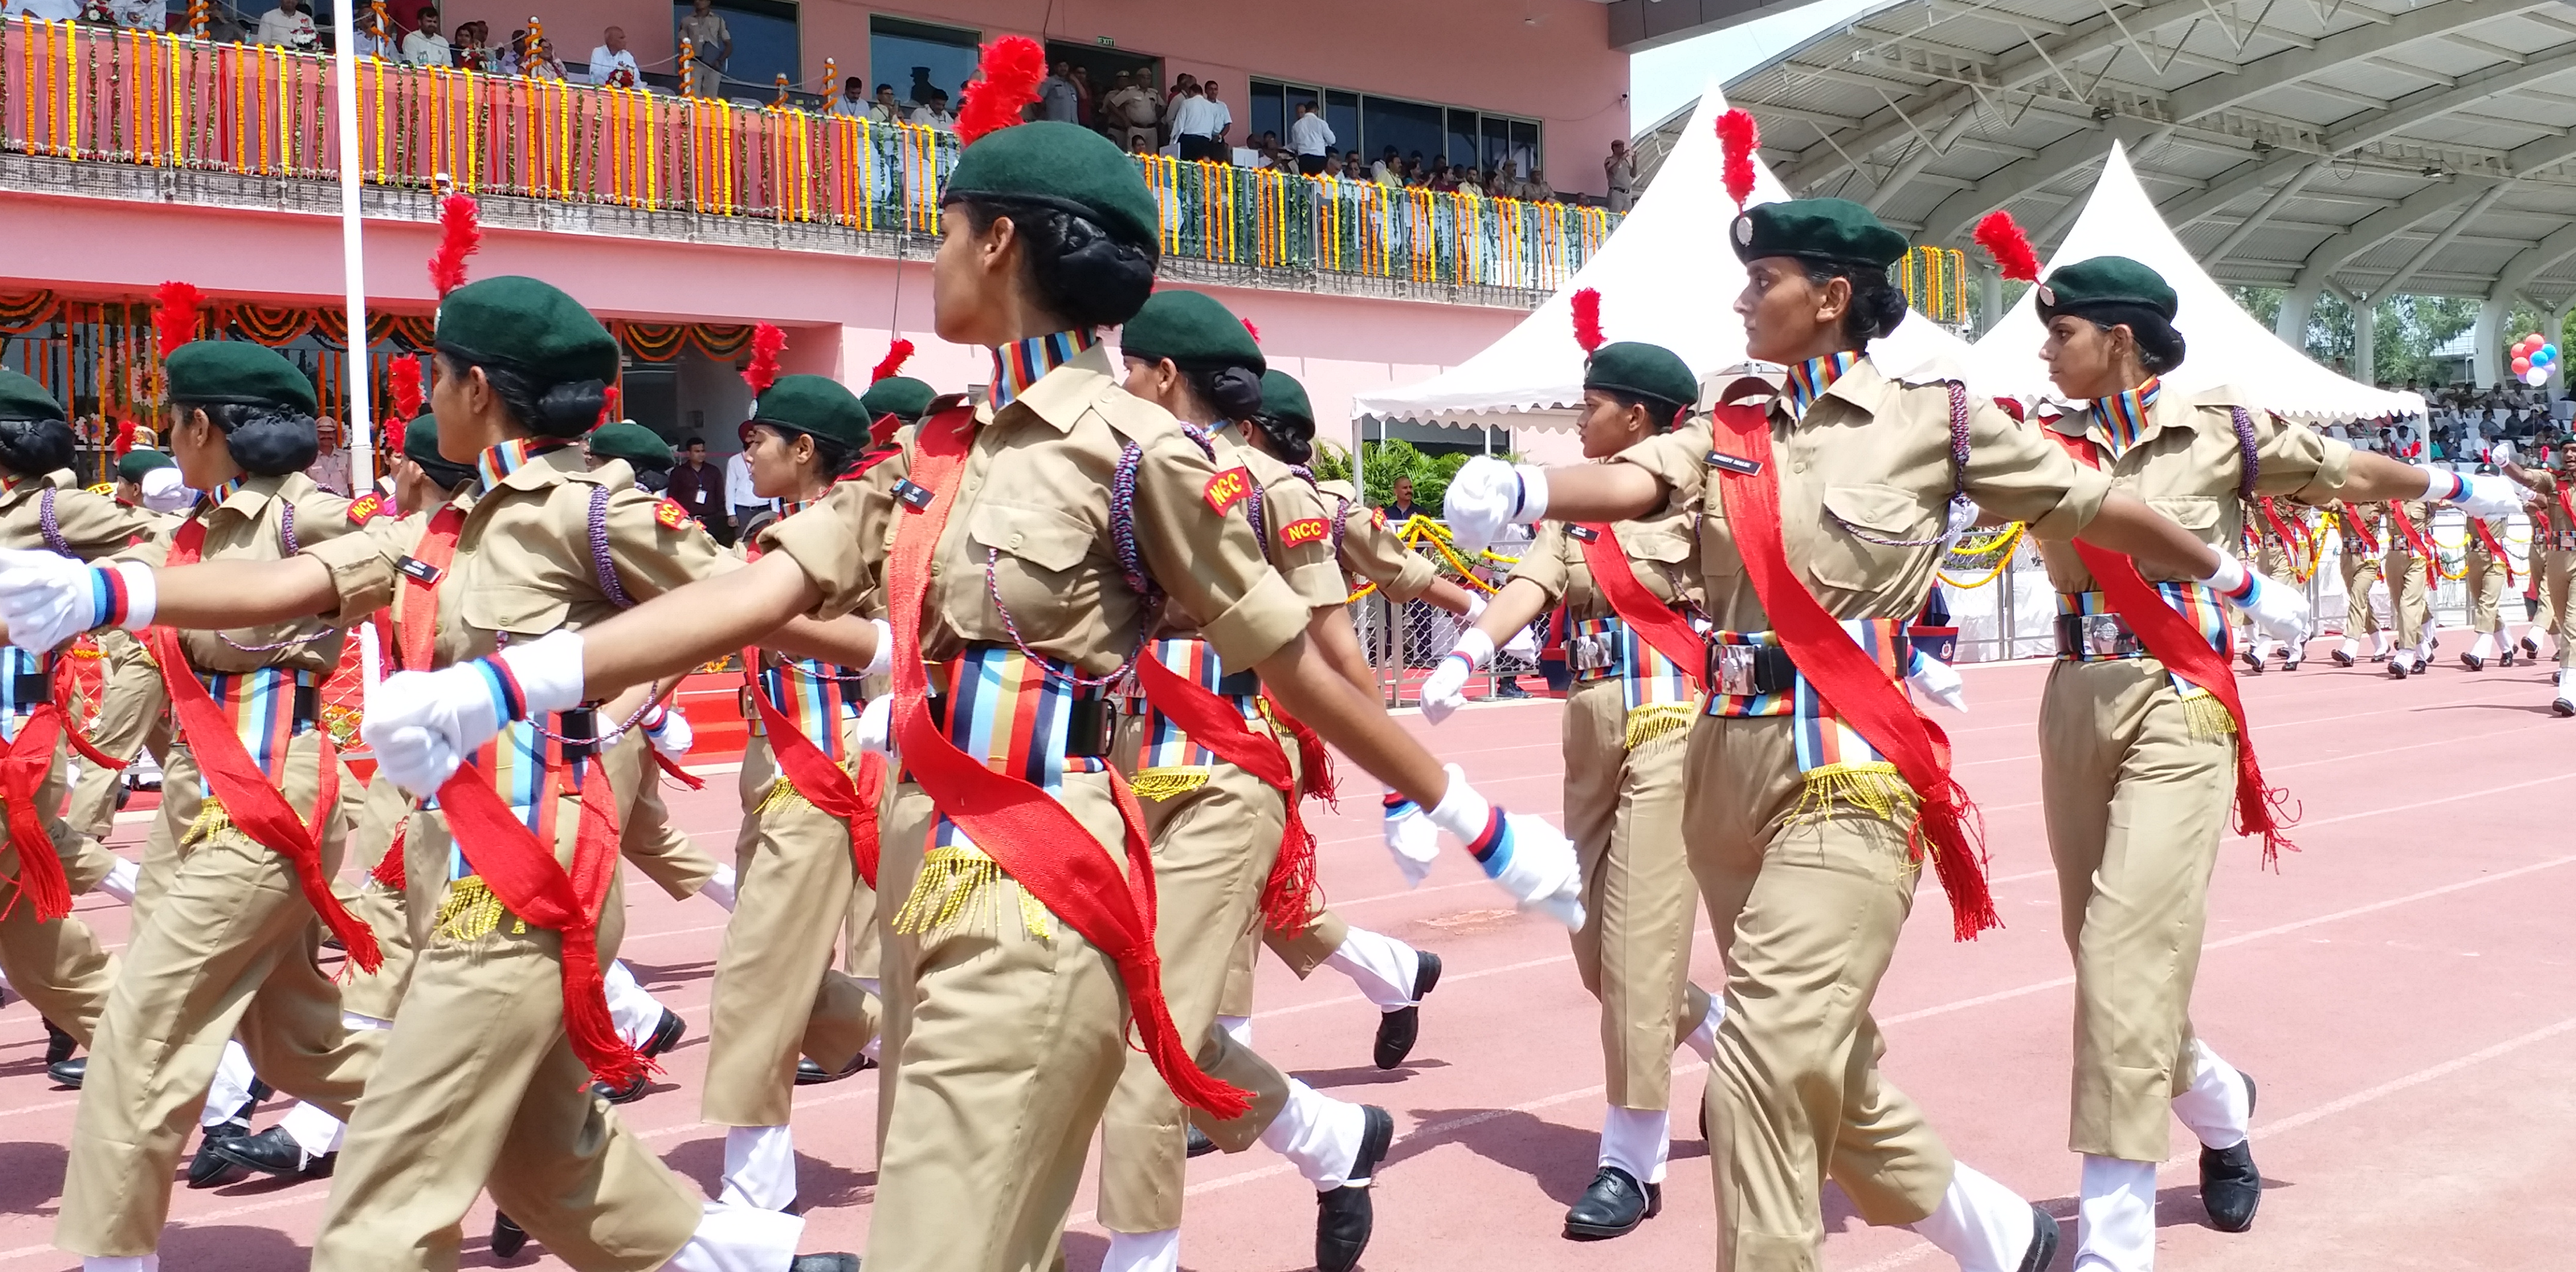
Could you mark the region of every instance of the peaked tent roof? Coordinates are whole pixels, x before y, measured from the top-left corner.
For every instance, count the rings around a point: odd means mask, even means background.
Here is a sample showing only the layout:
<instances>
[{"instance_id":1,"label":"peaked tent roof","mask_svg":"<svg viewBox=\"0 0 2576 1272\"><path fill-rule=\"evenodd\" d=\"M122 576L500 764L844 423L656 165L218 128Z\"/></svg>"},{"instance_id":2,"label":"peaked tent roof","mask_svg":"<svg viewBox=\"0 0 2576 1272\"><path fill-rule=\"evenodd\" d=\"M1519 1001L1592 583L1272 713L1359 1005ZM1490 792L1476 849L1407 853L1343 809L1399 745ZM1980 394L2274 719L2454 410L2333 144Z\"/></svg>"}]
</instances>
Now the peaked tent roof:
<instances>
[{"instance_id":1,"label":"peaked tent roof","mask_svg":"<svg viewBox=\"0 0 2576 1272\"><path fill-rule=\"evenodd\" d=\"M2177 389L2194 391L2228 384L2248 394L2253 404L2283 416L2317 420L2354 419L2423 413L2424 405L2418 393L2382 391L2339 375L2283 342L2216 284L2170 230L2137 180L2123 145L2116 140L2083 210L2048 263L2048 269L2104 255L2126 256L2157 270L2180 297L2176 325L2187 343L2185 362L2162 381ZM2033 288L1975 345L1969 380L1980 392L2032 399L2057 396L2037 351L2046 337Z\"/></svg>"}]
</instances>

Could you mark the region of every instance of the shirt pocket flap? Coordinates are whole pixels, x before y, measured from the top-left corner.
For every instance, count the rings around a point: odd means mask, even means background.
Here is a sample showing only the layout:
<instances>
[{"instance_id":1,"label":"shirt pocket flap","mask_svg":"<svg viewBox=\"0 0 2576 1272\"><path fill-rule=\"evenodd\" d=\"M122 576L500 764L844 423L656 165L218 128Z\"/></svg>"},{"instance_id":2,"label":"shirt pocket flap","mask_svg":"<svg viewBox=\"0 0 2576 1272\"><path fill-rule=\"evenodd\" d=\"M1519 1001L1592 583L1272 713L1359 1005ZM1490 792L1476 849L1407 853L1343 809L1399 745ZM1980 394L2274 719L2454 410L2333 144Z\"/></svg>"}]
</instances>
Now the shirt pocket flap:
<instances>
[{"instance_id":1,"label":"shirt pocket flap","mask_svg":"<svg viewBox=\"0 0 2576 1272\"><path fill-rule=\"evenodd\" d=\"M1630 556L1666 564L1679 564L1690 559L1694 546L1688 537L1669 530L1636 530L1621 535L1621 544Z\"/></svg>"},{"instance_id":2,"label":"shirt pocket flap","mask_svg":"<svg viewBox=\"0 0 2576 1272\"><path fill-rule=\"evenodd\" d=\"M1089 531L1073 519L1052 510L985 502L971 509L968 527L970 536L977 544L1014 556L1044 570L1062 572L1080 563L1091 547Z\"/></svg>"},{"instance_id":3,"label":"shirt pocket flap","mask_svg":"<svg viewBox=\"0 0 2576 1272\"><path fill-rule=\"evenodd\" d=\"M1921 508L1914 495L1891 486L1875 484L1829 486L1823 493L1822 505L1835 521L1889 538L1913 538L1929 536L1912 533L1924 517Z\"/></svg>"},{"instance_id":4,"label":"shirt pocket flap","mask_svg":"<svg viewBox=\"0 0 2576 1272\"><path fill-rule=\"evenodd\" d=\"M569 601L543 589L509 584L484 584L462 589L441 589L446 596L462 591L461 614L466 625L479 631L508 633L515 637L533 637L547 634L563 626L569 611Z\"/></svg>"},{"instance_id":5,"label":"shirt pocket flap","mask_svg":"<svg viewBox=\"0 0 2576 1272\"><path fill-rule=\"evenodd\" d=\"M2148 501L2153 508L2184 528L2195 531L2205 531L2213 529L2218 525L2220 513L2219 500L2206 496L2156 497Z\"/></svg>"}]
</instances>

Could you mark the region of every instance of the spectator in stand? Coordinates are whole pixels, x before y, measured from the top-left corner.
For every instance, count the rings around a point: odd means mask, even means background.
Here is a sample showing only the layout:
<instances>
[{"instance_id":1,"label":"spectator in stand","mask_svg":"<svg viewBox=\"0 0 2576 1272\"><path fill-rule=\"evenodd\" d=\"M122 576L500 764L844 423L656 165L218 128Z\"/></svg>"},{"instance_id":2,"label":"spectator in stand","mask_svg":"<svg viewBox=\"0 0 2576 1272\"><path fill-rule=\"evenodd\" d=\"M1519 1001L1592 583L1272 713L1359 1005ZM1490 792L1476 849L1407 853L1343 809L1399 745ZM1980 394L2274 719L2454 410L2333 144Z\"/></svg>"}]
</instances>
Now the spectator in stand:
<instances>
[{"instance_id":1,"label":"spectator in stand","mask_svg":"<svg viewBox=\"0 0 2576 1272\"><path fill-rule=\"evenodd\" d=\"M954 131L956 124L956 116L948 110L949 94L943 89L932 88L929 93L929 99L920 105L912 112L908 122L943 131Z\"/></svg>"},{"instance_id":2,"label":"spectator in stand","mask_svg":"<svg viewBox=\"0 0 2576 1272\"><path fill-rule=\"evenodd\" d=\"M1556 195L1551 184L1544 179L1542 170L1534 164L1530 170L1528 178L1524 181L1522 197L1531 201L1551 202L1555 201Z\"/></svg>"},{"instance_id":3,"label":"spectator in stand","mask_svg":"<svg viewBox=\"0 0 2576 1272\"><path fill-rule=\"evenodd\" d=\"M692 67L689 82L684 88L688 95L702 97L723 96L722 75L732 50L732 38L724 18L713 10L713 0L693 0L692 12L680 19L678 34L691 43Z\"/></svg>"},{"instance_id":4,"label":"spectator in stand","mask_svg":"<svg viewBox=\"0 0 2576 1272\"><path fill-rule=\"evenodd\" d=\"M1448 164L1444 159L1434 163L1429 184L1429 188L1436 192L1445 193L1455 193L1459 188L1459 174L1463 169Z\"/></svg>"},{"instance_id":5,"label":"spectator in stand","mask_svg":"<svg viewBox=\"0 0 2576 1272\"><path fill-rule=\"evenodd\" d=\"M603 31L602 44L591 51L588 64L587 82L602 86L624 88L639 88L643 83L640 67L632 51L628 48L626 35L622 27L610 26Z\"/></svg>"},{"instance_id":6,"label":"spectator in stand","mask_svg":"<svg viewBox=\"0 0 2576 1272\"><path fill-rule=\"evenodd\" d=\"M686 512L697 519L718 541L728 546L732 544L722 469L707 464L705 443L701 437L691 436L682 443L683 462L673 469L667 495Z\"/></svg>"},{"instance_id":7,"label":"spectator in stand","mask_svg":"<svg viewBox=\"0 0 2576 1272\"><path fill-rule=\"evenodd\" d=\"M906 122L904 112L891 85L882 83L877 86L874 100L867 105L864 117L873 124L892 126Z\"/></svg>"},{"instance_id":8,"label":"spectator in stand","mask_svg":"<svg viewBox=\"0 0 2576 1272\"><path fill-rule=\"evenodd\" d=\"M1097 90L1091 81L1086 67L1076 64L1072 69L1072 82L1078 96L1077 123L1084 128L1097 128Z\"/></svg>"},{"instance_id":9,"label":"spectator in stand","mask_svg":"<svg viewBox=\"0 0 2576 1272\"><path fill-rule=\"evenodd\" d=\"M1391 145L1384 148L1382 155L1371 167L1370 178L1383 185L1402 185L1402 162L1396 148Z\"/></svg>"},{"instance_id":10,"label":"spectator in stand","mask_svg":"<svg viewBox=\"0 0 2576 1272\"><path fill-rule=\"evenodd\" d=\"M1164 99L1160 121L1160 144L1164 146L1175 145L1177 136L1174 122L1184 96L1196 92L1196 79L1185 72L1176 79Z\"/></svg>"},{"instance_id":11,"label":"spectator in stand","mask_svg":"<svg viewBox=\"0 0 2576 1272\"><path fill-rule=\"evenodd\" d=\"M1141 73L1132 76L1122 73L1118 85L1103 101L1104 131L1120 142L1122 148L1132 153L1140 151L1137 142L1141 137L1143 151L1150 152L1159 145L1158 130L1163 106L1160 96Z\"/></svg>"},{"instance_id":12,"label":"spectator in stand","mask_svg":"<svg viewBox=\"0 0 2576 1272\"><path fill-rule=\"evenodd\" d=\"M1343 179L1353 181L1366 181L1372 179L1372 174L1357 151L1354 149L1343 154L1340 174Z\"/></svg>"},{"instance_id":13,"label":"spectator in stand","mask_svg":"<svg viewBox=\"0 0 2576 1272\"><path fill-rule=\"evenodd\" d=\"M549 38L533 35L527 42L525 54L522 59L522 74L533 80L567 81L568 77L560 61L554 52Z\"/></svg>"},{"instance_id":14,"label":"spectator in stand","mask_svg":"<svg viewBox=\"0 0 2576 1272\"><path fill-rule=\"evenodd\" d=\"M1204 85L1190 84L1172 112L1172 128L1180 159L1222 162L1230 162L1232 157L1223 137L1232 124L1231 112L1213 94L1215 83Z\"/></svg>"},{"instance_id":15,"label":"spectator in stand","mask_svg":"<svg viewBox=\"0 0 2576 1272\"><path fill-rule=\"evenodd\" d=\"M1414 484L1410 476L1400 476L1393 482L1391 502L1383 508L1390 526L1399 527L1417 516L1428 516L1429 512L1414 502Z\"/></svg>"},{"instance_id":16,"label":"spectator in stand","mask_svg":"<svg viewBox=\"0 0 2576 1272\"><path fill-rule=\"evenodd\" d=\"M75 21L82 17L85 7L83 0L6 0L6 4L0 4L0 16L9 19L31 19L43 21Z\"/></svg>"},{"instance_id":17,"label":"spectator in stand","mask_svg":"<svg viewBox=\"0 0 2576 1272\"><path fill-rule=\"evenodd\" d=\"M356 56L376 58L380 60L397 60L398 52L395 42L378 30L376 11L370 6L358 8L353 14L354 52ZM126 21L126 11L133 6L111 3L111 16L122 26L136 26L141 24ZM148 7L153 14L164 12L160 3L149 3Z\"/></svg>"},{"instance_id":18,"label":"spectator in stand","mask_svg":"<svg viewBox=\"0 0 2576 1272\"><path fill-rule=\"evenodd\" d=\"M874 110L863 91L864 80L860 77L852 76L845 79L841 93L830 100L826 111L830 116L858 119L868 119ZM891 95L890 86L881 86L887 95Z\"/></svg>"},{"instance_id":19,"label":"spectator in stand","mask_svg":"<svg viewBox=\"0 0 2576 1272\"><path fill-rule=\"evenodd\" d=\"M1295 154L1299 172L1310 176L1319 175L1325 171L1326 155L1337 140L1335 133L1316 109L1313 101L1299 101L1296 117L1289 130L1290 145Z\"/></svg>"},{"instance_id":20,"label":"spectator in stand","mask_svg":"<svg viewBox=\"0 0 2576 1272\"><path fill-rule=\"evenodd\" d=\"M1143 157L1153 157L1158 155L1152 144L1152 133L1148 131L1140 131L1130 130L1127 135L1127 151L1132 155Z\"/></svg>"},{"instance_id":21,"label":"spectator in stand","mask_svg":"<svg viewBox=\"0 0 2576 1272\"><path fill-rule=\"evenodd\" d=\"M1049 121L1071 123L1077 122L1080 112L1080 95L1073 83L1068 62L1058 61L1039 85L1039 118Z\"/></svg>"},{"instance_id":22,"label":"spectator in stand","mask_svg":"<svg viewBox=\"0 0 2576 1272\"><path fill-rule=\"evenodd\" d=\"M496 75L515 76L519 74L525 58L528 32L522 28L513 31L506 44L494 47L489 57L487 70Z\"/></svg>"},{"instance_id":23,"label":"spectator in stand","mask_svg":"<svg viewBox=\"0 0 2576 1272\"><path fill-rule=\"evenodd\" d=\"M311 51L319 46L313 15L301 8L299 0L278 0L277 7L263 14L258 24L254 43L266 46Z\"/></svg>"},{"instance_id":24,"label":"spectator in stand","mask_svg":"<svg viewBox=\"0 0 2576 1272\"><path fill-rule=\"evenodd\" d=\"M1457 189L1460 194L1481 196L1486 193L1478 168L1465 167L1458 170Z\"/></svg>"},{"instance_id":25,"label":"spectator in stand","mask_svg":"<svg viewBox=\"0 0 2576 1272\"><path fill-rule=\"evenodd\" d=\"M1637 173L1636 163L1624 140L1613 140L1604 167L1608 190L1608 206L1610 211L1623 213L1630 209Z\"/></svg>"},{"instance_id":26,"label":"spectator in stand","mask_svg":"<svg viewBox=\"0 0 2576 1272\"><path fill-rule=\"evenodd\" d=\"M448 54L446 64L453 68L477 71L488 70L492 52L487 47L489 39L488 25L480 20L461 24L457 32L457 41ZM423 13L424 29L433 39L437 39L435 9ZM406 37L406 53L412 49L411 37ZM425 61L415 61L416 65L431 65Z\"/></svg>"}]
</instances>

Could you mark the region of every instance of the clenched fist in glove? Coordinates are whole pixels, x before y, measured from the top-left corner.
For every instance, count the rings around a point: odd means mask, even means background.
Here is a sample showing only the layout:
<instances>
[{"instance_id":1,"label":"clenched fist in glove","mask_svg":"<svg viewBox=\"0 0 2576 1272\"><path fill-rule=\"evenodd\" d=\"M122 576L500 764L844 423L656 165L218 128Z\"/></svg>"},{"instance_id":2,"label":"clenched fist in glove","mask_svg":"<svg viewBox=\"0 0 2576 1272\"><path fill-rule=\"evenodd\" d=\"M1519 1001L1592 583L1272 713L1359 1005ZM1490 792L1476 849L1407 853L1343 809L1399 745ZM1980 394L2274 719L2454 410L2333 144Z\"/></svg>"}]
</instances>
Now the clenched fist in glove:
<instances>
[{"instance_id":1,"label":"clenched fist in glove","mask_svg":"<svg viewBox=\"0 0 2576 1272\"><path fill-rule=\"evenodd\" d=\"M1581 870L1572 844L1554 827L1536 816L1511 813L1491 805L1471 788L1456 765L1447 766L1448 785L1442 801L1427 815L1433 824L1464 842L1486 872L1522 909L1543 912L1571 930L1582 927L1585 916L1580 896Z\"/></svg>"}]
</instances>

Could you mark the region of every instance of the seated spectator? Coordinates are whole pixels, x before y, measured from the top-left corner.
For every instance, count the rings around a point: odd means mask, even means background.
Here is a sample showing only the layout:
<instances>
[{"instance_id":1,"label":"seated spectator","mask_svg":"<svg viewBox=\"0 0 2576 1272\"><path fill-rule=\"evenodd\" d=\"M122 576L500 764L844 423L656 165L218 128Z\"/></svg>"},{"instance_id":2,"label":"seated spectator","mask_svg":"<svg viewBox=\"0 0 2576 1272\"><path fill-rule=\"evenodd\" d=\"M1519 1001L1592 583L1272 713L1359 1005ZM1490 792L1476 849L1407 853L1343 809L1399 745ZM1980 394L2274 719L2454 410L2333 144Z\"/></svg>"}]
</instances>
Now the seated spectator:
<instances>
[{"instance_id":1,"label":"seated spectator","mask_svg":"<svg viewBox=\"0 0 2576 1272\"><path fill-rule=\"evenodd\" d=\"M1463 167L1458 172L1457 190L1462 194L1484 196L1485 190L1479 169L1471 167Z\"/></svg>"},{"instance_id":2,"label":"seated spectator","mask_svg":"<svg viewBox=\"0 0 2576 1272\"><path fill-rule=\"evenodd\" d=\"M1434 165L1429 185L1435 192L1454 193L1459 189L1458 170L1442 160Z\"/></svg>"},{"instance_id":3,"label":"seated spectator","mask_svg":"<svg viewBox=\"0 0 2576 1272\"><path fill-rule=\"evenodd\" d=\"M1402 181L1402 162L1396 148L1390 145L1384 148L1382 155L1372 167L1371 178L1385 185L1400 185Z\"/></svg>"},{"instance_id":4,"label":"seated spectator","mask_svg":"<svg viewBox=\"0 0 2576 1272\"><path fill-rule=\"evenodd\" d=\"M568 77L559 59L555 55L549 38L532 36L525 46L522 62L522 74L529 79L565 82Z\"/></svg>"},{"instance_id":5,"label":"seated spectator","mask_svg":"<svg viewBox=\"0 0 2576 1272\"><path fill-rule=\"evenodd\" d=\"M372 6L358 8L352 15L354 40L353 53L357 56L375 58L381 60L398 60L398 50L394 42L378 30L376 12ZM125 22L123 8L112 8L111 15L121 25L131 26L138 24ZM155 15L163 11L159 4L152 4L148 6Z\"/></svg>"},{"instance_id":6,"label":"seated spectator","mask_svg":"<svg viewBox=\"0 0 2576 1272\"><path fill-rule=\"evenodd\" d=\"M906 122L905 112L891 85L882 83L877 86L874 100L867 105L864 117L874 124L892 126ZM854 79L850 82L854 85L859 81Z\"/></svg>"},{"instance_id":7,"label":"seated spectator","mask_svg":"<svg viewBox=\"0 0 2576 1272\"><path fill-rule=\"evenodd\" d=\"M1342 179L1354 181L1366 181L1372 179L1372 175L1356 149L1343 154L1341 173Z\"/></svg>"},{"instance_id":8,"label":"seated spectator","mask_svg":"<svg viewBox=\"0 0 2576 1272\"><path fill-rule=\"evenodd\" d=\"M488 69L488 26L479 20L459 25L456 42L447 55L445 64L453 68L480 71ZM442 48L447 43L436 35L436 10L425 10L423 16L423 30L407 37L405 44L407 57L415 47L413 41L425 33ZM416 65L430 65L435 64L420 57L411 57Z\"/></svg>"},{"instance_id":9,"label":"seated spectator","mask_svg":"<svg viewBox=\"0 0 2576 1272\"><path fill-rule=\"evenodd\" d=\"M436 8L423 8L418 15L418 28L402 38L399 59L414 66L453 66L454 53L450 44L440 33L440 17Z\"/></svg>"},{"instance_id":10,"label":"seated spectator","mask_svg":"<svg viewBox=\"0 0 2576 1272\"><path fill-rule=\"evenodd\" d=\"M6 4L0 4L0 18L66 22L79 20L83 15L85 8L84 0L7 0Z\"/></svg>"},{"instance_id":11,"label":"seated spectator","mask_svg":"<svg viewBox=\"0 0 2576 1272\"><path fill-rule=\"evenodd\" d=\"M1151 133L1139 131L1130 131L1127 135L1127 149L1130 154L1142 157L1152 157L1159 153L1151 146Z\"/></svg>"},{"instance_id":12,"label":"seated spectator","mask_svg":"<svg viewBox=\"0 0 2576 1272\"><path fill-rule=\"evenodd\" d=\"M609 26L603 32L603 43L591 51L586 81L595 85L623 88L637 88L643 85L640 68L634 55L627 45L626 35L621 27Z\"/></svg>"},{"instance_id":13,"label":"seated spectator","mask_svg":"<svg viewBox=\"0 0 2576 1272\"><path fill-rule=\"evenodd\" d=\"M860 119L867 118L871 107L864 93L864 80L857 76L846 77L840 94L830 99L827 106L827 114L837 117Z\"/></svg>"},{"instance_id":14,"label":"seated spectator","mask_svg":"<svg viewBox=\"0 0 2576 1272\"><path fill-rule=\"evenodd\" d=\"M254 42L260 45L306 51L318 49L318 38L312 14L302 9L299 0L278 0L277 7L263 14L258 25Z\"/></svg>"},{"instance_id":15,"label":"seated spectator","mask_svg":"<svg viewBox=\"0 0 2576 1272\"><path fill-rule=\"evenodd\" d=\"M954 131L957 117L949 111L949 95L945 90L933 88L930 92L929 100L916 108L907 122L944 131Z\"/></svg>"},{"instance_id":16,"label":"seated spectator","mask_svg":"<svg viewBox=\"0 0 2576 1272\"><path fill-rule=\"evenodd\" d=\"M1533 164L1528 178L1523 184L1523 197L1535 201L1550 202L1555 201L1556 195L1551 184L1544 179L1542 169Z\"/></svg>"}]
</instances>

